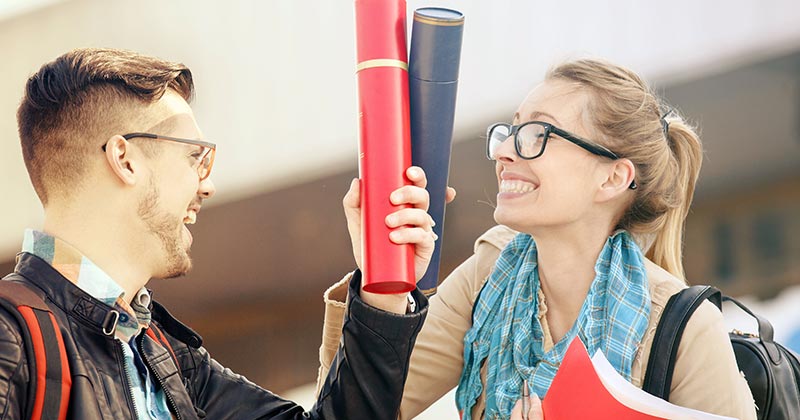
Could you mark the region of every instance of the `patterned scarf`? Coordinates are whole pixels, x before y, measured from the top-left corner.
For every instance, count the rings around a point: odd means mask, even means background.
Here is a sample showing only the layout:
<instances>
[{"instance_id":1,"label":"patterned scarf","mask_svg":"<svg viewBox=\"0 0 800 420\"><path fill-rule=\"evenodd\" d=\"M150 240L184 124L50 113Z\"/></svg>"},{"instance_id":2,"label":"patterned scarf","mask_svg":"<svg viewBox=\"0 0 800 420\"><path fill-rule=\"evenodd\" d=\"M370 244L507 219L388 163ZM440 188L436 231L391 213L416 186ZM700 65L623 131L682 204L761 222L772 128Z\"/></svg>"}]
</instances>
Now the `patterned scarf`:
<instances>
[{"instance_id":1,"label":"patterned scarf","mask_svg":"<svg viewBox=\"0 0 800 420\"><path fill-rule=\"evenodd\" d=\"M474 308L473 325L464 337L464 366L456 394L456 404L464 420L470 418L473 406L483 391L480 369L487 362L485 418L508 418L515 403L520 398L523 379L527 379L532 392L544 398L569 344L575 336L579 336L591 354L599 349L620 374L630 381L633 360L647 326L650 312L650 299L642 252L626 231L618 231L607 240L595 265L596 276L590 288L575 324L551 349L545 352L543 348L544 333L539 318L540 283L538 273L536 244L530 235L518 234L503 250L490 277L480 294Z\"/></svg>"}]
</instances>

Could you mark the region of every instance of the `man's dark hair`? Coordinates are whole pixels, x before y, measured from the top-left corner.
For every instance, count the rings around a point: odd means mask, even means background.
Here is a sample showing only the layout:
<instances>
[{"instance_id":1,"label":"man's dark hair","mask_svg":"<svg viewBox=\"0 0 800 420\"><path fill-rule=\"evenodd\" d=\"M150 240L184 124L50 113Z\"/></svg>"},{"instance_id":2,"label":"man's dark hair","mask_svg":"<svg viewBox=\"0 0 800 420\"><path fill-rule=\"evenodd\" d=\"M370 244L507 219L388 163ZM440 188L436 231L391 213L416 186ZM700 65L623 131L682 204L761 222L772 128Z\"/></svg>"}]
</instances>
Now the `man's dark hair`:
<instances>
[{"instance_id":1,"label":"man's dark hair","mask_svg":"<svg viewBox=\"0 0 800 420\"><path fill-rule=\"evenodd\" d=\"M159 100L171 88L189 102L193 94L192 72L184 65L128 51L112 49L75 49L44 65L28 79L23 97L17 112L18 127L24 160L33 186L43 205L47 205L48 197L81 187L80 180L86 169L86 158L91 153L100 153L103 143L113 135L147 129L135 126L141 118L142 107Z\"/></svg>"}]
</instances>

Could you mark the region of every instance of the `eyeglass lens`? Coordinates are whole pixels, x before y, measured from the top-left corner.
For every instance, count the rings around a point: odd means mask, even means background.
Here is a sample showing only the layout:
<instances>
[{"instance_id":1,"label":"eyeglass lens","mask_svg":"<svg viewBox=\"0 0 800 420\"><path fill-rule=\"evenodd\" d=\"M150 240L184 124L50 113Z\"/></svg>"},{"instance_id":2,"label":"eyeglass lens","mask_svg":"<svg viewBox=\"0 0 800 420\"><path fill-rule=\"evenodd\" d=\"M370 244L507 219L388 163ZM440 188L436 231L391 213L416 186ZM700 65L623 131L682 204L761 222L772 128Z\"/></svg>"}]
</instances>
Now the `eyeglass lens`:
<instances>
[{"instance_id":1,"label":"eyeglass lens","mask_svg":"<svg viewBox=\"0 0 800 420\"><path fill-rule=\"evenodd\" d=\"M544 141L547 133L544 126L537 124L526 124L520 128L516 134L516 143L515 147L520 157L529 159L534 158L540 155L544 146ZM501 144L511 136L511 126L504 124L498 124L491 129L488 135L488 153L490 159L496 160L497 156L497 151Z\"/></svg>"},{"instance_id":2,"label":"eyeglass lens","mask_svg":"<svg viewBox=\"0 0 800 420\"><path fill-rule=\"evenodd\" d=\"M215 150L209 148L204 154L198 168L198 173L201 180L206 179L210 174L212 165L213 165L215 154Z\"/></svg>"}]
</instances>

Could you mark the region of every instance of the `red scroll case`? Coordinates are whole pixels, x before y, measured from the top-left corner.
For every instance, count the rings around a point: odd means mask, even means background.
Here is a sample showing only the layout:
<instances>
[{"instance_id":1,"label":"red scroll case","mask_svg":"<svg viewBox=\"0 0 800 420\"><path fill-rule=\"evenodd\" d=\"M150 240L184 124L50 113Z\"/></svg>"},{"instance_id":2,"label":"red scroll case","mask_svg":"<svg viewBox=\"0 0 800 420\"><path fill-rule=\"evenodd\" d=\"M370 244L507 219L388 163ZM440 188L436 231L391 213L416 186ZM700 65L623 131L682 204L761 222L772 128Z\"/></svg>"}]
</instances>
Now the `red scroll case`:
<instances>
[{"instance_id":1,"label":"red scroll case","mask_svg":"<svg viewBox=\"0 0 800 420\"><path fill-rule=\"evenodd\" d=\"M410 183L405 176L405 171L411 164L410 127L408 85L408 63L406 43L406 0L355 0L360 139L359 167L361 183L362 239L364 290L375 293L398 293L410 291L416 287L413 262L414 250L412 245L397 245L389 240L390 229L384 224L386 216L400 209L389 201L390 192Z\"/></svg>"}]
</instances>

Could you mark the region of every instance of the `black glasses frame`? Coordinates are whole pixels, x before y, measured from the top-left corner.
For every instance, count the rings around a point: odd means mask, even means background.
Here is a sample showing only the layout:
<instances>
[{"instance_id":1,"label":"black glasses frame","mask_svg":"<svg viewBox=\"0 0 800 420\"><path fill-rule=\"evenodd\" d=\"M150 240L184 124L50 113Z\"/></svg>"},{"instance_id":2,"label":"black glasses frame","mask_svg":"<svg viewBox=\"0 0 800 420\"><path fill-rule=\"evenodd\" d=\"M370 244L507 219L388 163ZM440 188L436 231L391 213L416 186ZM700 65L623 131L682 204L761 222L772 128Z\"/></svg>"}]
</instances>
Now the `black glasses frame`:
<instances>
[{"instance_id":1,"label":"black glasses frame","mask_svg":"<svg viewBox=\"0 0 800 420\"><path fill-rule=\"evenodd\" d=\"M497 160L491 157L491 145L492 139L491 134L493 130L500 126L507 127L510 132L509 137L514 136L515 149L518 156L523 159L530 160L537 158L543 154L551 134L554 134L584 149L593 154L616 160L620 158L620 156L600 145L590 141L586 140L546 122L538 121L529 121L522 124L516 125L505 123L497 123L490 125L487 129L487 136L486 155L489 160ZM521 150L520 140L518 134L520 130L529 125L540 125L544 130L544 137L541 149L535 156L524 156Z\"/></svg>"},{"instance_id":2,"label":"black glasses frame","mask_svg":"<svg viewBox=\"0 0 800 420\"><path fill-rule=\"evenodd\" d=\"M520 158L527 160L531 160L537 158L543 154L551 134L554 134L584 149L593 154L609 158L615 160L621 157L605 147L590 141L586 140L546 122L538 121L529 121L522 124L516 125L505 123L497 123L490 125L487 129L487 134L486 155L489 160L496 161L491 155L492 130L500 126L508 127L510 133L508 137L514 136L515 151ZM544 136L541 149L535 156L529 157L523 155L518 134L523 127L533 124L541 126L544 130ZM634 179L629 186L629 189L635 190L639 187Z\"/></svg>"}]
</instances>

